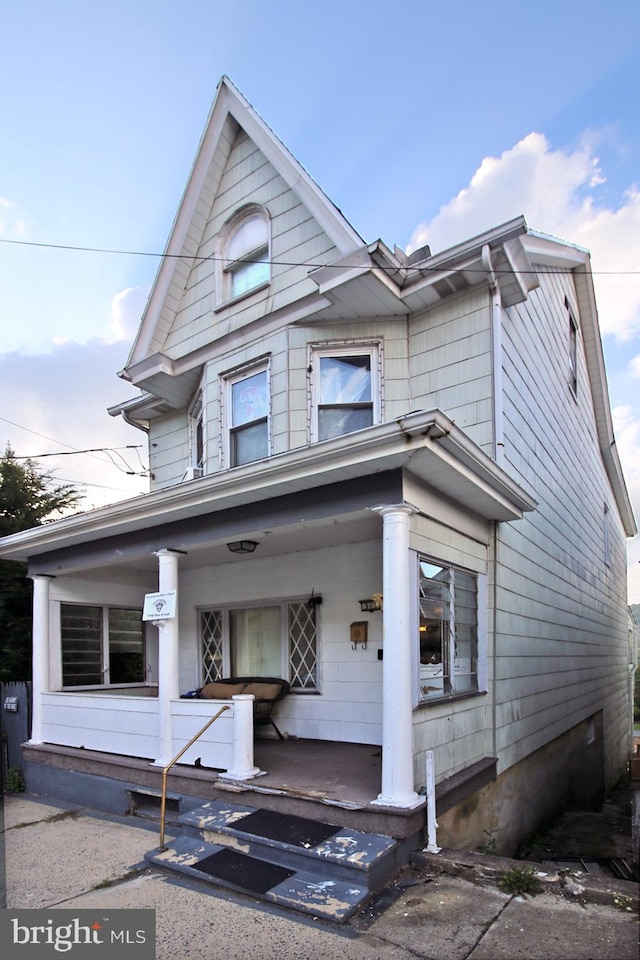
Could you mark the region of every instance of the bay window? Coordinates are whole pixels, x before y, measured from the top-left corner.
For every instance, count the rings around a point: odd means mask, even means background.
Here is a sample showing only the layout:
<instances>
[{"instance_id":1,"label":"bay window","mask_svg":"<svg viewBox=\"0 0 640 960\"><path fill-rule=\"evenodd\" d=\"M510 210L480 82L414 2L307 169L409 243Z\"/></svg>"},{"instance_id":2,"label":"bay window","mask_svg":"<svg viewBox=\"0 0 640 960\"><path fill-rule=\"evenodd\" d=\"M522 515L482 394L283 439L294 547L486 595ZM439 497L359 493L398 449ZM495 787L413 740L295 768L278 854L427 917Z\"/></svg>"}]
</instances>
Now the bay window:
<instances>
[{"instance_id":1,"label":"bay window","mask_svg":"<svg viewBox=\"0 0 640 960\"><path fill-rule=\"evenodd\" d=\"M478 691L478 587L476 575L420 556L419 562L419 692L421 701Z\"/></svg>"}]
</instances>

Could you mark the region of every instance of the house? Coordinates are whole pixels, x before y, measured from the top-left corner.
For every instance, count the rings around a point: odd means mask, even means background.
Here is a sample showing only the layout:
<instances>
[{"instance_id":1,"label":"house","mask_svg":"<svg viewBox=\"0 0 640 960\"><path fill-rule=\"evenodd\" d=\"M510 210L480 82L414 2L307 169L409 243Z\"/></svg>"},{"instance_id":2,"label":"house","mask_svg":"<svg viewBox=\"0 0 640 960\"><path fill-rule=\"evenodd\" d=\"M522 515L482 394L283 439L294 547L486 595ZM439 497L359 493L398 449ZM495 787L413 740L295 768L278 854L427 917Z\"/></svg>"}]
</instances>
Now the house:
<instances>
[{"instance_id":1,"label":"house","mask_svg":"<svg viewBox=\"0 0 640 960\"><path fill-rule=\"evenodd\" d=\"M33 730L25 755L28 788L109 804L136 785L158 784L159 773L219 707L227 709L177 764L174 790L208 796L224 781L251 791L269 778L258 756L265 736L272 757L296 745L345 750L365 745L379 754L375 788L355 810L387 818L385 830L412 833L434 801L441 844L468 848L493 839L496 851L508 852L566 799L593 803L622 775L629 750L629 689L626 539L637 532L613 436L589 254L580 247L533 232L521 217L437 254L425 247L409 253L362 239L227 78L222 78L135 342L120 377L139 387L139 396L109 411L148 433L152 486L150 494L55 522L0 540L0 557L27 561L34 584ZM228 676L285 677L290 693L277 704L277 730L251 730L251 696L206 699L184 695ZM141 620L146 597L176 602L174 617ZM332 806L321 775L305 799ZM347 787L354 768L341 758L340 776ZM426 785L431 760L436 791Z\"/></svg>"}]
</instances>

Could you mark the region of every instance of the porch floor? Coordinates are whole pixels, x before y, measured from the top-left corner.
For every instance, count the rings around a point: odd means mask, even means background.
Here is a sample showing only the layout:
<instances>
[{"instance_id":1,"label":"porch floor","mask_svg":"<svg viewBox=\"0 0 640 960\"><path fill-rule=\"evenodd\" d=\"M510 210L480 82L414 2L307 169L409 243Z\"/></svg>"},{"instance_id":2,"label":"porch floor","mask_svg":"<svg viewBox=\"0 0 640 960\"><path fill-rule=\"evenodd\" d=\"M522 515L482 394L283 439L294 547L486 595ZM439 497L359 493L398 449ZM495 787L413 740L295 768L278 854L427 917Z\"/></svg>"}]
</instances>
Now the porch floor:
<instances>
[{"instance_id":1,"label":"porch floor","mask_svg":"<svg viewBox=\"0 0 640 960\"><path fill-rule=\"evenodd\" d=\"M280 740L256 739L254 746L254 762L259 768L268 772L250 782L257 791L267 790L302 796L341 806L366 806L378 797L381 785L382 748L376 745L296 739Z\"/></svg>"}]
</instances>

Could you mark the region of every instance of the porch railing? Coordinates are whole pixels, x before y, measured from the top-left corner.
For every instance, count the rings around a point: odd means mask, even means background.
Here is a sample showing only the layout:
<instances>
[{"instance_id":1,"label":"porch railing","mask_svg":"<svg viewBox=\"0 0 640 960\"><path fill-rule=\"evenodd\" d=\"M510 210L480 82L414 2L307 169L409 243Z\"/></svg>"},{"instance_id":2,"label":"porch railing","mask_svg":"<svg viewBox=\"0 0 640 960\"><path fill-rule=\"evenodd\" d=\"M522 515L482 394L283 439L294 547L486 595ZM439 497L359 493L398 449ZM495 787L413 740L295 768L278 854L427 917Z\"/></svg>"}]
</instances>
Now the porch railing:
<instances>
[{"instance_id":1,"label":"porch railing","mask_svg":"<svg viewBox=\"0 0 640 960\"><path fill-rule=\"evenodd\" d=\"M160 835L159 850L163 851L167 849L164 843L165 831L166 807L167 777L169 771L182 756L199 738L226 710L230 709L230 705L224 704L191 739L167 765L163 767L162 774L161 806L160 819Z\"/></svg>"}]
</instances>

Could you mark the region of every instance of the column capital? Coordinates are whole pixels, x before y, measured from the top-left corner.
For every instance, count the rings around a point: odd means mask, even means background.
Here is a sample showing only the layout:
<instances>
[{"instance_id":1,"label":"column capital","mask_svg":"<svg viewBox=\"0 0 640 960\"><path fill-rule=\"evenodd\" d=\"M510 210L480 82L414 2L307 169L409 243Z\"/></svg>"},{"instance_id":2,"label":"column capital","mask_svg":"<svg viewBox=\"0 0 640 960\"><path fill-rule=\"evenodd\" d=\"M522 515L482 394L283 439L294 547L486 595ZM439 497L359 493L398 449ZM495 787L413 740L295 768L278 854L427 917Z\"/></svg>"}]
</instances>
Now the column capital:
<instances>
[{"instance_id":1,"label":"column capital","mask_svg":"<svg viewBox=\"0 0 640 960\"><path fill-rule=\"evenodd\" d=\"M391 514L396 514L409 516L420 512L419 508L414 505L404 501L396 504L382 504L372 507L371 510L378 513L384 517Z\"/></svg>"}]
</instances>

